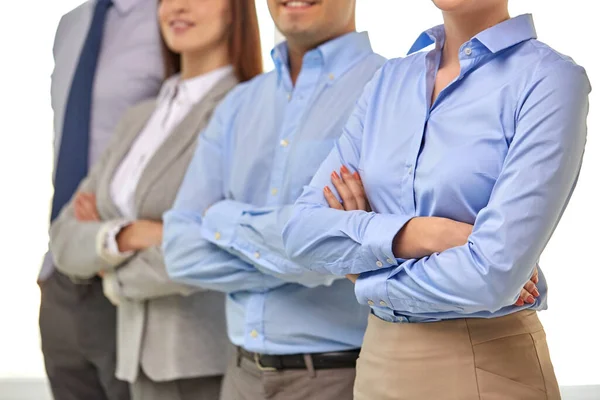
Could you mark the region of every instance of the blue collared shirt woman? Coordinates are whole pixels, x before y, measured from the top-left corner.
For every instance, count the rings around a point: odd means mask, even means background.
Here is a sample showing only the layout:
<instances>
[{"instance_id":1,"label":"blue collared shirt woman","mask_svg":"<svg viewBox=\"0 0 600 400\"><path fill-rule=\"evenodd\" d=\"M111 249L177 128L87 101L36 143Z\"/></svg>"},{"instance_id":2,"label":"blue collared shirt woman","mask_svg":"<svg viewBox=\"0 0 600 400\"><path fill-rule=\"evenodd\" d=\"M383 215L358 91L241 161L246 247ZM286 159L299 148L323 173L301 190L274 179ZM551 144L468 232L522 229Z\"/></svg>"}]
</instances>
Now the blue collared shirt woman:
<instances>
[{"instance_id":1,"label":"blue collared shirt woman","mask_svg":"<svg viewBox=\"0 0 600 400\"><path fill-rule=\"evenodd\" d=\"M355 290L359 302L371 305L373 314L366 335L355 388L356 399L436 398L453 389L464 400L484 392L511 394L527 399L531 391L550 398L560 398L543 332L535 311L546 309L547 285L541 270L538 285L540 296L529 304L513 305L556 227L576 185L584 150L590 85L584 69L537 39L531 15L508 18L507 0L495 0L488 10L472 2L433 1L443 10L445 23L420 35L407 58L388 61L367 87L337 144L297 203L294 214L283 232L287 252L294 261L318 271L340 275L359 274ZM408 257L400 251L402 235L412 221L424 217L442 217L474 226L466 243L419 257ZM343 166L360 174L370 209L343 211L329 208L323 188L331 184L331 172ZM464 37L476 20L483 22L496 21ZM419 372L427 371L428 381L436 384L421 385ZM383 382L383 371L395 370L394 379ZM460 385L451 389L448 376ZM429 350L405 353L411 347ZM464 359L465 364L443 362ZM421 51L432 44L433 50Z\"/></svg>"}]
</instances>

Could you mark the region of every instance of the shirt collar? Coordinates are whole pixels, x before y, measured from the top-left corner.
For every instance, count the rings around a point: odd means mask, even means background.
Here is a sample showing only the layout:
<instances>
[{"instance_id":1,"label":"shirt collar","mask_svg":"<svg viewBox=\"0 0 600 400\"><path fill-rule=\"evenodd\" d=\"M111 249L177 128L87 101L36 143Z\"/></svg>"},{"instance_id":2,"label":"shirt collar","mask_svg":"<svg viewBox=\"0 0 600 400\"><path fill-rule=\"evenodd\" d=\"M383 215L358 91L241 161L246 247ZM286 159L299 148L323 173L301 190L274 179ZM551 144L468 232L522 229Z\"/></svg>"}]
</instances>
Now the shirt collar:
<instances>
[{"instance_id":1,"label":"shirt collar","mask_svg":"<svg viewBox=\"0 0 600 400\"><path fill-rule=\"evenodd\" d=\"M317 63L323 66L331 81L342 75L355 64L356 61L373 52L367 32L352 32L331 40L306 53L303 58L303 67L309 64ZM271 56L275 65L280 80L283 74L289 75L288 62L288 53L287 42L282 42L275 47L271 52Z\"/></svg>"},{"instance_id":2,"label":"shirt collar","mask_svg":"<svg viewBox=\"0 0 600 400\"><path fill-rule=\"evenodd\" d=\"M182 96L188 104L194 104L201 100L222 78L229 74L233 74L233 67L229 65L198 76L193 78L182 80L179 74L173 76L166 80L163 85L158 96L158 102L162 102L170 100L177 96Z\"/></svg>"},{"instance_id":3,"label":"shirt collar","mask_svg":"<svg viewBox=\"0 0 600 400\"><path fill-rule=\"evenodd\" d=\"M504 21L477 34L473 39L478 41L492 53L496 53L513 46L524 41L537 38L533 18L531 14L524 14ZM435 43L437 48L443 46L445 38L445 33L443 25L439 25L422 33L415 42L407 54L410 54L419 51L430 45Z\"/></svg>"},{"instance_id":4,"label":"shirt collar","mask_svg":"<svg viewBox=\"0 0 600 400\"><path fill-rule=\"evenodd\" d=\"M119 13L124 14L128 13L132 8L139 4L146 2L148 0L111 0L115 7L118 11Z\"/></svg>"}]
</instances>

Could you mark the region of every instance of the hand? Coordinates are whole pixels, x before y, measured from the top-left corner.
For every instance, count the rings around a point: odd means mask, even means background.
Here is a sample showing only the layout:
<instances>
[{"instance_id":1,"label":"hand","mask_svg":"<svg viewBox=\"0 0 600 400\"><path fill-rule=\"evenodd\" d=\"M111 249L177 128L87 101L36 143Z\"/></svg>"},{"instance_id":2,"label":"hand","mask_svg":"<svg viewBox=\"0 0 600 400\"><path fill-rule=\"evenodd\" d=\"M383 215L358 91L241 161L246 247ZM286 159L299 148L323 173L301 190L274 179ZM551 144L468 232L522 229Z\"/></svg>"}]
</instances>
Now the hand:
<instances>
[{"instance_id":1,"label":"hand","mask_svg":"<svg viewBox=\"0 0 600 400\"><path fill-rule=\"evenodd\" d=\"M118 246L120 252L137 251L152 247L161 245L162 241L162 222L158 222L147 220L138 220L123 228L118 234L116 238Z\"/></svg>"},{"instance_id":2,"label":"hand","mask_svg":"<svg viewBox=\"0 0 600 400\"><path fill-rule=\"evenodd\" d=\"M340 170L340 175L335 171L331 174L332 182L342 200L341 204L328 186L324 187L324 195L330 207L335 209L348 211L355 210L361 210L370 212L371 210L361 179L357 171L353 174L343 165Z\"/></svg>"},{"instance_id":3,"label":"hand","mask_svg":"<svg viewBox=\"0 0 600 400\"><path fill-rule=\"evenodd\" d=\"M466 244L474 226L469 224L452 220L447 218L435 217L415 217L406 223L393 239L392 250L395 256L399 258L410 259L419 259L437 253L445 251L451 248Z\"/></svg>"},{"instance_id":4,"label":"hand","mask_svg":"<svg viewBox=\"0 0 600 400\"><path fill-rule=\"evenodd\" d=\"M520 295L514 305L517 306L522 306L526 303L529 304L533 304L535 300L540 294L536 286L539 281L538 272L538 267L536 266L532 276L521 291Z\"/></svg>"},{"instance_id":5,"label":"hand","mask_svg":"<svg viewBox=\"0 0 600 400\"><path fill-rule=\"evenodd\" d=\"M74 213L77 220L82 222L99 221L100 219L97 209L96 204L96 198L94 193L86 193L80 192L75 195L74 202Z\"/></svg>"},{"instance_id":6,"label":"hand","mask_svg":"<svg viewBox=\"0 0 600 400\"><path fill-rule=\"evenodd\" d=\"M353 283L355 284L358 278L359 278L359 274L347 274L346 277L348 279Z\"/></svg>"}]
</instances>

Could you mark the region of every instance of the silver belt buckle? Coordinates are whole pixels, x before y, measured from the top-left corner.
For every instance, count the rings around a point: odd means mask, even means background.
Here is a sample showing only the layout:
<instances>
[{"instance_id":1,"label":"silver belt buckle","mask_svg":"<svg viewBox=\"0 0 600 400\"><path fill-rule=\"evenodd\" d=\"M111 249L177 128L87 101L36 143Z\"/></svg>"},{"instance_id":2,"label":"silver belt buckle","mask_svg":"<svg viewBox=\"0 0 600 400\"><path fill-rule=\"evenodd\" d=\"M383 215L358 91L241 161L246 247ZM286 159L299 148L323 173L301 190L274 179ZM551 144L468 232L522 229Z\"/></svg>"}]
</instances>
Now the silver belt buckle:
<instances>
[{"instance_id":1,"label":"silver belt buckle","mask_svg":"<svg viewBox=\"0 0 600 400\"><path fill-rule=\"evenodd\" d=\"M272 372L277 371L277 369L272 367L265 367L261 365L260 361L260 357L258 353L254 353L254 359L256 367L261 371L266 372Z\"/></svg>"}]
</instances>

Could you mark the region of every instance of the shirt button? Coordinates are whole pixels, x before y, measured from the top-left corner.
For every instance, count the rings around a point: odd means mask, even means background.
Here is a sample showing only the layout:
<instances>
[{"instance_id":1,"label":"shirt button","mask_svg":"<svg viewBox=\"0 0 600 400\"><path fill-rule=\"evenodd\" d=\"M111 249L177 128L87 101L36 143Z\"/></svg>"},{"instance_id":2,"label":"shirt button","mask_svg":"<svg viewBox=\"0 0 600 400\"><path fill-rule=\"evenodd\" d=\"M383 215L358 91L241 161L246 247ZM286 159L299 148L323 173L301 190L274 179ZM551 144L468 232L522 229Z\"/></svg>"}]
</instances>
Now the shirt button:
<instances>
[{"instance_id":1,"label":"shirt button","mask_svg":"<svg viewBox=\"0 0 600 400\"><path fill-rule=\"evenodd\" d=\"M291 100L291 93L287 93L287 99L288 101Z\"/></svg>"},{"instance_id":2,"label":"shirt button","mask_svg":"<svg viewBox=\"0 0 600 400\"><path fill-rule=\"evenodd\" d=\"M333 81L335 78L334 74L330 73L328 76L329 80Z\"/></svg>"},{"instance_id":3,"label":"shirt button","mask_svg":"<svg viewBox=\"0 0 600 400\"><path fill-rule=\"evenodd\" d=\"M386 260L389 264L394 264L395 262L393 259L389 258Z\"/></svg>"},{"instance_id":4,"label":"shirt button","mask_svg":"<svg viewBox=\"0 0 600 400\"><path fill-rule=\"evenodd\" d=\"M385 303L382 299L379 303L380 305L385 307L386 305L387 307L386 301Z\"/></svg>"},{"instance_id":5,"label":"shirt button","mask_svg":"<svg viewBox=\"0 0 600 400\"><path fill-rule=\"evenodd\" d=\"M218 240L221 238L221 234L218 232L216 232L215 235L215 239Z\"/></svg>"},{"instance_id":6,"label":"shirt button","mask_svg":"<svg viewBox=\"0 0 600 400\"><path fill-rule=\"evenodd\" d=\"M413 169L412 165L410 166L409 166L408 170L407 174L408 172L408 175L412 175L413 171Z\"/></svg>"},{"instance_id":7,"label":"shirt button","mask_svg":"<svg viewBox=\"0 0 600 400\"><path fill-rule=\"evenodd\" d=\"M287 139L283 139L280 141L280 145L283 147L287 147L289 144L289 143Z\"/></svg>"},{"instance_id":8,"label":"shirt button","mask_svg":"<svg viewBox=\"0 0 600 400\"><path fill-rule=\"evenodd\" d=\"M472 49L468 47L464 49L464 51L465 55L470 56L472 53Z\"/></svg>"},{"instance_id":9,"label":"shirt button","mask_svg":"<svg viewBox=\"0 0 600 400\"><path fill-rule=\"evenodd\" d=\"M260 253L259 252L255 252L254 255L254 256L256 259L260 258Z\"/></svg>"},{"instance_id":10,"label":"shirt button","mask_svg":"<svg viewBox=\"0 0 600 400\"><path fill-rule=\"evenodd\" d=\"M368 300L368 302L367 302L369 306L373 306L375 304L372 300Z\"/></svg>"},{"instance_id":11,"label":"shirt button","mask_svg":"<svg viewBox=\"0 0 600 400\"><path fill-rule=\"evenodd\" d=\"M277 195L278 191L278 189L277 188L273 188L272 190L271 188L271 193L273 196Z\"/></svg>"},{"instance_id":12,"label":"shirt button","mask_svg":"<svg viewBox=\"0 0 600 400\"><path fill-rule=\"evenodd\" d=\"M383 267L383 263L382 262L378 260L376 263L377 267L381 267L379 268Z\"/></svg>"},{"instance_id":13,"label":"shirt button","mask_svg":"<svg viewBox=\"0 0 600 400\"><path fill-rule=\"evenodd\" d=\"M258 336L258 332L256 330L252 330L250 334L251 337L253 338L257 338Z\"/></svg>"}]
</instances>

